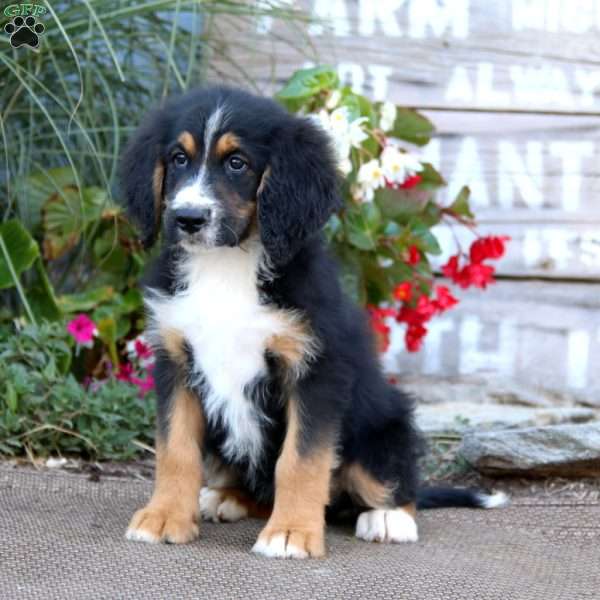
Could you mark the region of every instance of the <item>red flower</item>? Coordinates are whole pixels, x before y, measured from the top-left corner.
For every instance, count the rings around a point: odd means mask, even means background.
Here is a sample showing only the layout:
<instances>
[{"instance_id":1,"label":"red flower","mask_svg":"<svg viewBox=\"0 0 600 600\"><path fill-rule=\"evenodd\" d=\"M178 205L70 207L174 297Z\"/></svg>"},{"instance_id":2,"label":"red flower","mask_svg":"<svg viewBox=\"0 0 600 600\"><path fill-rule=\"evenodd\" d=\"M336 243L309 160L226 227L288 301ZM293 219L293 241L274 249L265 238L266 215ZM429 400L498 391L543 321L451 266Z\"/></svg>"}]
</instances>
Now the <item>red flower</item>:
<instances>
[{"instance_id":1,"label":"red flower","mask_svg":"<svg viewBox=\"0 0 600 600\"><path fill-rule=\"evenodd\" d=\"M370 316L371 326L374 330L377 341L377 345L380 352L384 352L388 349L390 342L390 336L391 330L389 326L385 323L384 319L395 315L397 313L392 309L387 309L370 305L366 307Z\"/></svg>"},{"instance_id":2,"label":"red flower","mask_svg":"<svg viewBox=\"0 0 600 600\"><path fill-rule=\"evenodd\" d=\"M119 369L116 375L116 379L122 381L128 382L132 382L134 374L133 364L129 363L122 363L119 367Z\"/></svg>"},{"instance_id":3,"label":"red flower","mask_svg":"<svg viewBox=\"0 0 600 600\"><path fill-rule=\"evenodd\" d=\"M403 306L397 314L396 319L397 322L404 322L408 324L420 324L423 320L422 316L414 309L406 306Z\"/></svg>"},{"instance_id":4,"label":"red flower","mask_svg":"<svg viewBox=\"0 0 600 600\"><path fill-rule=\"evenodd\" d=\"M460 255L457 254L451 257L446 264L441 267L442 274L446 277L454 280L458 272L459 260Z\"/></svg>"},{"instance_id":5,"label":"red flower","mask_svg":"<svg viewBox=\"0 0 600 600\"><path fill-rule=\"evenodd\" d=\"M425 336L427 334L427 330L424 326L414 324L409 326L405 335L405 342L408 352L416 352L420 350Z\"/></svg>"},{"instance_id":6,"label":"red flower","mask_svg":"<svg viewBox=\"0 0 600 600\"><path fill-rule=\"evenodd\" d=\"M402 189L409 189L413 188L418 185L422 181L422 177L419 175L415 175L408 177L399 187Z\"/></svg>"},{"instance_id":7,"label":"red flower","mask_svg":"<svg viewBox=\"0 0 600 600\"><path fill-rule=\"evenodd\" d=\"M494 281L493 275L495 271L495 267L479 263L474 263L464 267L456 276L455 281L461 287L466 289L472 285L481 289L485 289L489 283L493 283Z\"/></svg>"},{"instance_id":8,"label":"red flower","mask_svg":"<svg viewBox=\"0 0 600 600\"><path fill-rule=\"evenodd\" d=\"M511 239L507 236L488 236L480 238L473 243L470 248L470 258L472 263L480 263L487 259L499 259L505 254L505 242Z\"/></svg>"},{"instance_id":9,"label":"red flower","mask_svg":"<svg viewBox=\"0 0 600 600\"><path fill-rule=\"evenodd\" d=\"M436 312L436 308L435 304L431 301L429 297L423 294L419 299L416 306L416 311L420 317L422 321L426 321L430 319Z\"/></svg>"},{"instance_id":10,"label":"red flower","mask_svg":"<svg viewBox=\"0 0 600 600\"><path fill-rule=\"evenodd\" d=\"M414 265L418 264L421 258L420 252L415 245L411 245L408 250L408 257L405 261L410 265Z\"/></svg>"},{"instance_id":11,"label":"red flower","mask_svg":"<svg viewBox=\"0 0 600 600\"><path fill-rule=\"evenodd\" d=\"M410 301L412 294L412 286L411 282L403 282L395 287L393 294L394 298L399 301L406 302Z\"/></svg>"},{"instance_id":12,"label":"red flower","mask_svg":"<svg viewBox=\"0 0 600 600\"><path fill-rule=\"evenodd\" d=\"M445 286L436 286L436 300L433 302L439 312L443 312L458 304L459 301L453 296L449 289Z\"/></svg>"}]
</instances>

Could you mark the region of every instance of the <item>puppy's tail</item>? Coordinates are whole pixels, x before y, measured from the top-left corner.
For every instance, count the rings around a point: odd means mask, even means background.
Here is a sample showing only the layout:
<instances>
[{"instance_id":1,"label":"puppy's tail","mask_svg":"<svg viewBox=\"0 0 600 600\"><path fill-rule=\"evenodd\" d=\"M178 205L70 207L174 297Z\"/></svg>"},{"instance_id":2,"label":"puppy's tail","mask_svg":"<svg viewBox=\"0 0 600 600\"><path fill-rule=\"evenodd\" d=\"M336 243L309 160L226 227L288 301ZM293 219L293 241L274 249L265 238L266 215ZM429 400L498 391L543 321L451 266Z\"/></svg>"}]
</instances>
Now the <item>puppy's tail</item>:
<instances>
[{"instance_id":1,"label":"puppy's tail","mask_svg":"<svg viewBox=\"0 0 600 600\"><path fill-rule=\"evenodd\" d=\"M464 488L438 487L426 487L420 489L417 494L417 509L429 509L453 507L478 508L486 509L497 508L505 506L509 503L509 499L507 495L502 492L498 492L490 494L484 492L480 490Z\"/></svg>"}]
</instances>

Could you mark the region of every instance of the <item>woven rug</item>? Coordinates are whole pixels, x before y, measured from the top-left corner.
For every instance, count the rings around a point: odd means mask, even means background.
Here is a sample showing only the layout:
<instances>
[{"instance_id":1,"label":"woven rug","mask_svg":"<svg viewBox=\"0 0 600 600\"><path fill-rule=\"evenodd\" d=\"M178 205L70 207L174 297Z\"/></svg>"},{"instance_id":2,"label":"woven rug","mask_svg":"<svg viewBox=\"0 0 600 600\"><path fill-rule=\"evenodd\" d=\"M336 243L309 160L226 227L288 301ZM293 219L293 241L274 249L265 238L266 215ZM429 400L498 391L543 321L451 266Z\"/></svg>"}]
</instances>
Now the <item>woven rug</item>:
<instances>
[{"instance_id":1,"label":"woven rug","mask_svg":"<svg viewBox=\"0 0 600 600\"><path fill-rule=\"evenodd\" d=\"M425 511L419 515L420 542L407 545L368 544L354 539L351 529L329 528L327 559L298 561L266 559L249 553L262 522L246 521L235 524L204 524L200 540L186 546L152 545L126 541L123 535L132 512L146 502L152 486L144 481L103 477L98 483L78 475L0 467L0 599L167 598L240 599L417 599L579 600L600 598L600 505L549 503L522 499L505 509L486 511L462 510Z\"/></svg>"}]
</instances>

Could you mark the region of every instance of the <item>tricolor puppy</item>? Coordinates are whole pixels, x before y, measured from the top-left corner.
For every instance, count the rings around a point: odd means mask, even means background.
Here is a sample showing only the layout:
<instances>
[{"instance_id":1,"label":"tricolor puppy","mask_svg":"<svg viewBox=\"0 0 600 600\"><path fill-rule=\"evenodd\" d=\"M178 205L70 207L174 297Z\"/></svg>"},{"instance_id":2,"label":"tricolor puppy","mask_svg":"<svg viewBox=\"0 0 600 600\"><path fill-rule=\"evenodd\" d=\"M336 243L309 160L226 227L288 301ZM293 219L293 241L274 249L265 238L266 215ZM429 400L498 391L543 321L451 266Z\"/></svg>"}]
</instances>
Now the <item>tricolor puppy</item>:
<instances>
[{"instance_id":1,"label":"tricolor puppy","mask_svg":"<svg viewBox=\"0 0 600 600\"><path fill-rule=\"evenodd\" d=\"M325 518L351 514L356 520L356 536L367 541L400 542L417 541L416 508L444 506L493 507L504 499L467 490L420 489L417 464L423 444L413 424L413 400L387 383L381 372L365 315L341 291L335 261L330 258L321 230L331 214L340 207L335 163L327 135L309 120L292 116L272 101L237 90L218 87L196 90L170 101L147 118L125 151L122 171L129 212L139 224L146 245L151 245L161 232L162 251L147 282L148 333L157 353L156 378L158 397L157 460L155 491L147 506L134 515L127 532L128 539L155 542L187 543L199 534L199 516L219 522L257 516L269 517L253 549L267 556L302 558L323 556Z\"/></svg>"}]
</instances>

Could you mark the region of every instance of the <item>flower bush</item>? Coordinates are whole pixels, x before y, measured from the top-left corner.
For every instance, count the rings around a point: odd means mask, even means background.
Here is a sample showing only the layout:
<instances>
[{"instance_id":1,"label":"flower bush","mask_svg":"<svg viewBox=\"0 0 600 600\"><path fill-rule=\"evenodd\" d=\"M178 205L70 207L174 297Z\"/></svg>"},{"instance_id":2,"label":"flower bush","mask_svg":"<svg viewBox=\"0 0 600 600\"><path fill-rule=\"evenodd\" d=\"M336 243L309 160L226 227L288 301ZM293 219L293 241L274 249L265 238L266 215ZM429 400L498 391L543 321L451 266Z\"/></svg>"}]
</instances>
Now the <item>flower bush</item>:
<instances>
[{"instance_id":1,"label":"flower bush","mask_svg":"<svg viewBox=\"0 0 600 600\"><path fill-rule=\"evenodd\" d=\"M105 188L83 185L65 165L48 169L44 177L34 174L26 178L26 189L34 191L28 222L11 213L0 226L0 453L72 452L97 457L132 457L148 441L135 433L151 429L154 357L142 334L144 326L143 302L138 282L147 258L127 217ZM433 133L432 123L417 111L385 102L372 102L342 85L333 69L322 67L297 71L276 97L290 110L309 117L330 134L341 175L344 206L327 224L326 232L333 250L340 260L342 283L350 295L367 309L382 352L389 344L391 319L405 326L405 347L413 353L422 347L430 321L459 303L450 286L484 288L494 281L494 263L504 255L507 236L478 237L469 204L469 188L463 187L453 201L443 206L435 195L446 183L434 167L420 157L419 148L427 144ZM475 233L469 250L459 249L436 274L433 259L442 253L433 228L440 224L465 226Z\"/></svg>"},{"instance_id":2,"label":"flower bush","mask_svg":"<svg viewBox=\"0 0 600 600\"><path fill-rule=\"evenodd\" d=\"M434 131L432 123L417 111L397 106L390 102L372 102L341 84L335 71L327 66L297 71L276 97L290 110L309 117L330 134L339 169L344 178L342 190L346 205L327 225L328 236L342 266L343 282L348 292L367 308L382 351L388 348L390 328L386 321L392 318L405 325L405 342L407 350L414 352L419 350L427 333L426 322L456 305L458 301L446 285L437 285L431 258L442 253L432 229L441 223L468 227L476 236L467 256L460 250L441 270L442 275L461 288L475 287L484 288L493 281L494 266L483 261L500 259L504 253L507 237L477 237L474 217L469 206L469 189L465 185L449 205L442 205L436 198L436 193L446 182L433 166L420 158L418 148L428 143Z\"/></svg>"}]
</instances>

